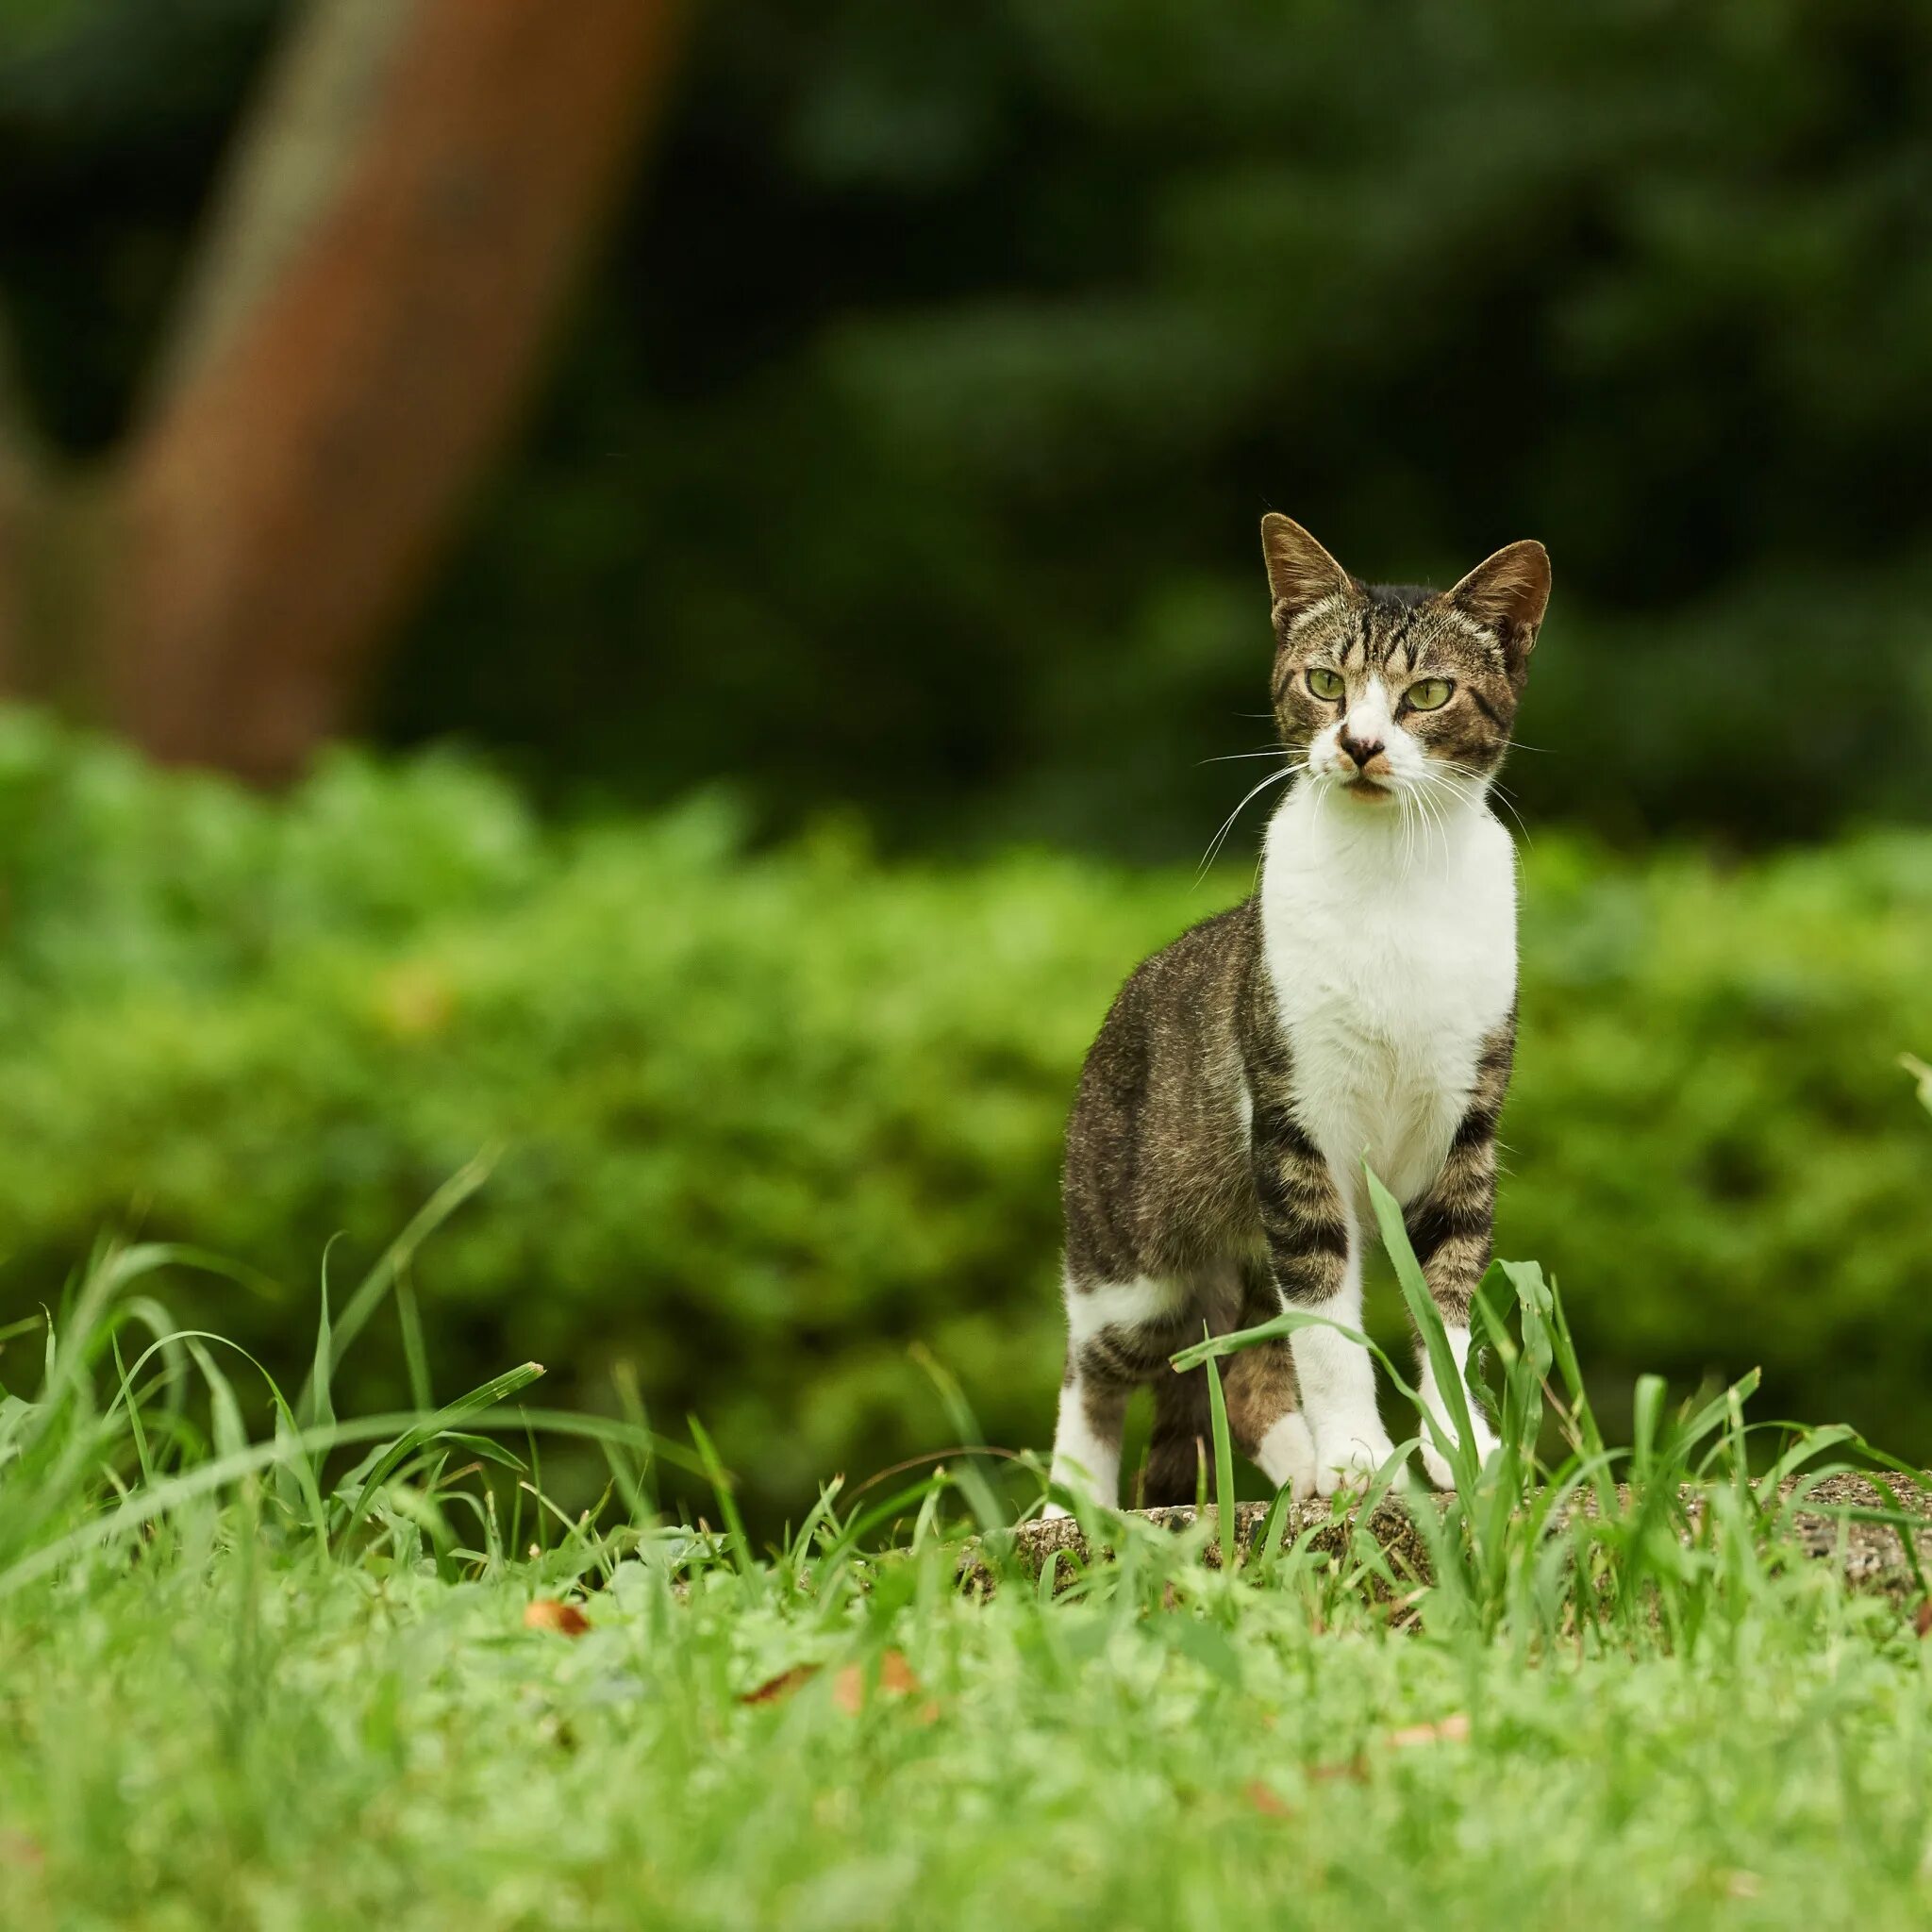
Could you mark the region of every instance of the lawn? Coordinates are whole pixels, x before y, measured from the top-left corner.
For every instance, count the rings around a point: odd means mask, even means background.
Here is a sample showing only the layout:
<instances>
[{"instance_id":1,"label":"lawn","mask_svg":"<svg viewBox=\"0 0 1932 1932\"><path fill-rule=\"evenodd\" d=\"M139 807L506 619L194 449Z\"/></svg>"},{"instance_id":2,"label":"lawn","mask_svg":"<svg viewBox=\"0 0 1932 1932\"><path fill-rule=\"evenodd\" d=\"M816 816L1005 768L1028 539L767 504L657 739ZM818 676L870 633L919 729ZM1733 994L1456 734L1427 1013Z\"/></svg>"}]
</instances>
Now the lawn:
<instances>
[{"instance_id":1,"label":"lawn","mask_svg":"<svg viewBox=\"0 0 1932 1932\"><path fill-rule=\"evenodd\" d=\"M859 1569L824 1589L700 1555L685 1534L603 1544L580 1638L525 1627L525 1610L580 1571L586 1550L513 1562L458 1585L378 1556L333 1569L191 1546L165 1568L16 1596L5 1609L0 1920L15 1932L49 1927L747 1927L1334 1924L1920 1925L1930 1910L1932 1701L1909 1621L1804 1574L1681 1652L1643 1641L1551 1652L1316 1616L1303 1588L1230 1585L1176 1556L1167 1573L1178 1601L1142 1584L1049 1607L1017 1590L984 1607L956 1596L941 1547L881 1580ZM810 1663L825 1667L788 1694L758 1688Z\"/></svg>"},{"instance_id":2,"label":"lawn","mask_svg":"<svg viewBox=\"0 0 1932 1932\"><path fill-rule=\"evenodd\" d=\"M105 1253L58 1311L52 1350L25 1324L0 1359L16 1390L0 1410L0 1924L9 1929L389 1928L986 1926L1921 1924L1932 1908L1932 1714L1912 1592L1857 1595L1829 1563L1796 1558L1747 1477L1754 1449L1817 1471L1861 1446L1839 1431L1749 1433L1740 1390L1672 1412L1642 1384L1628 1454L1602 1450L1559 1307L1533 1268L1495 1272L1492 1367L1505 1447L1430 1525L1432 1586L1391 1567L1366 1536L1327 1556L1282 1512L1254 1560L1224 1571L1219 1519L1178 1536L1132 1522L1112 1526L1119 1560L1032 1577L1008 1561L989 1598L958 1587L961 1538L1039 1485L975 1457L841 1493L763 1553L743 1538L708 1440L525 1408L528 1368L426 1416L340 1422L328 1394L344 1324L322 1331L308 1388L272 1401L275 1427L248 1440L248 1365L206 1339L170 1341L157 1293L185 1258L154 1249ZM611 1474L603 1507L571 1516L541 1500L544 1442L592 1430ZM394 1283L379 1271L343 1307L362 1313ZM1598 1514L1565 1518L1564 1496L1596 1495Z\"/></svg>"}]
</instances>

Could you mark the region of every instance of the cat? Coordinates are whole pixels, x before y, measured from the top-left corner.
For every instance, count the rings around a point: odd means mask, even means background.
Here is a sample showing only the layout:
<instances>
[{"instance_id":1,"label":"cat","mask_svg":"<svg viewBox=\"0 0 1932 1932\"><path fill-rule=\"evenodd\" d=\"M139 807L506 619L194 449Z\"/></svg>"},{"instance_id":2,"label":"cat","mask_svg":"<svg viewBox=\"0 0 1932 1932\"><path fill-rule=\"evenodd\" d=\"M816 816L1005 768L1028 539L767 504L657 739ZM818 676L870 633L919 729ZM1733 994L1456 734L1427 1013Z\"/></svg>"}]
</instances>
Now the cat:
<instances>
[{"instance_id":1,"label":"cat","mask_svg":"<svg viewBox=\"0 0 1932 1932\"><path fill-rule=\"evenodd\" d=\"M1268 826L1257 891L1146 959L1120 991L1086 1060L1068 1129L1063 1184L1068 1345L1050 1482L1060 1491L1117 1505L1124 1411L1137 1385L1152 1382L1157 1399L1141 1499L1148 1506L1195 1500L1208 1430L1206 1371L1174 1374L1168 1357L1203 1334L1256 1324L1291 1307L1359 1330L1362 1251L1372 1230L1363 1163L1395 1194L1460 1372L1468 1355L1471 1297L1491 1258L1498 1120L1511 1070L1516 1023L1515 851L1489 805L1548 598L1551 568L1541 544L1521 541L1498 551L1446 592L1357 581L1294 521L1273 512L1261 524L1275 642L1272 705L1287 763L1266 781L1288 787ZM1368 1352L1327 1326L1309 1325L1221 1361L1232 1440L1272 1483L1304 1499L1359 1488L1391 1454ZM1420 1393L1447 1430L1447 1415L1427 1356L1419 1351ZM1448 1488L1451 1471L1424 1431L1422 1456L1431 1481ZM1478 1455L1494 1445L1485 1423L1472 1414Z\"/></svg>"}]
</instances>

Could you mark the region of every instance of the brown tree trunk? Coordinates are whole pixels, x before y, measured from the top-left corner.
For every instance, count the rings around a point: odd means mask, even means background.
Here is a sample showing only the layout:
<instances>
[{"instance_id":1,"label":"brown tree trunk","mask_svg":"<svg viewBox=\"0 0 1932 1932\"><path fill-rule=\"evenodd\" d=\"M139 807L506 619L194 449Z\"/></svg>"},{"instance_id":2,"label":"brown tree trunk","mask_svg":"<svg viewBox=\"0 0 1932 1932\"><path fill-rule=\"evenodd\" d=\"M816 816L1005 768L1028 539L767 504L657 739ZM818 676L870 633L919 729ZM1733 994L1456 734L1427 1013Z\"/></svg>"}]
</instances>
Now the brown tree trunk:
<instances>
[{"instance_id":1,"label":"brown tree trunk","mask_svg":"<svg viewBox=\"0 0 1932 1932\"><path fill-rule=\"evenodd\" d=\"M24 480L0 453L0 692L18 691L24 682L21 666L24 617L21 606L25 519Z\"/></svg>"},{"instance_id":2,"label":"brown tree trunk","mask_svg":"<svg viewBox=\"0 0 1932 1932\"><path fill-rule=\"evenodd\" d=\"M25 580L27 521L36 480L36 466L29 449L25 408L18 393L8 338L0 332L0 694L22 689L25 628Z\"/></svg>"},{"instance_id":3,"label":"brown tree trunk","mask_svg":"<svg viewBox=\"0 0 1932 1932\"><path fill-rule=\"evenodd\" d=\"M430 568L475 476L509 427L577 256L612 192L673 55L672 0L314 0L246 142L154 403L105 480L105 502L86 517L88 562L110 556L104 599L56 622L54 683L84 666L94 709L157 755L279 778L348 721L375 651ZM24 642L40 619L18 550L32 540L34 481L0 449L0 679L47 688L49 645Z\"/></svg>"}]
</instances>

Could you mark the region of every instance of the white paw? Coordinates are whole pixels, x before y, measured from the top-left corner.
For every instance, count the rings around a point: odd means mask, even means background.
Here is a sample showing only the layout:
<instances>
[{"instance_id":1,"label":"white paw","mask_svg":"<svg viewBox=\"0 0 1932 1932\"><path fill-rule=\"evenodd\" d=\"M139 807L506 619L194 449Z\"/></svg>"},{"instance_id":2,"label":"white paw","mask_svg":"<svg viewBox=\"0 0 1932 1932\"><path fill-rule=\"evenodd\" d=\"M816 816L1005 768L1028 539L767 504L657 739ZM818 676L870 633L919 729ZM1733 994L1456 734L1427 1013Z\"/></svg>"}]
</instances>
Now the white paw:
<instances>
[{"instance_id":1,"label":"white paw","mask_svg":"<svg viewBox=\"0 0 1932 1932\"><path fill-rule=\"evenodd\" d=\"M1457 1484L1449 1461L1436 1449L1432 1437L1424 1424L1420 1456L1429 1482L1440 1491L1453 1491ZM1499 1444L1485 1421L1474 1412L1471 1417L1472 1433L1477 1464L1481 1466ZM1453 1426L1445 1422L1442 1425L1446 1434L1454 1435Z\"/></svg>"},{"instance_id":2,"label":"white paw","mask_svg":"<svg viewBox=\"0 0 1932 1932\"><path fill-rule=\"evenodd\" d=\"M1291 1412L1279 1418L1269 1429L1256 1449L1255 1461L1268 1481L1277 1489L1287 1488L1297 1504L1307 1501L1316 1491L1316 1455L1313 1438L1302 1414Z\"/></svg>"},{"instance_id":3,"label":"white paw","mask_svg":"<svg viewBox=\"0 0 1932 1932\"><path fill-rule=\"evenodd\" d=\"M1361 1491L1393 1452L1393 1445L1378 1420L1371 1423L1365 1419L1359 1424L1323 1431L1315 1437L1314 1491L1324 1499L1340 1491Z\"/></svg>"}]
</instances>

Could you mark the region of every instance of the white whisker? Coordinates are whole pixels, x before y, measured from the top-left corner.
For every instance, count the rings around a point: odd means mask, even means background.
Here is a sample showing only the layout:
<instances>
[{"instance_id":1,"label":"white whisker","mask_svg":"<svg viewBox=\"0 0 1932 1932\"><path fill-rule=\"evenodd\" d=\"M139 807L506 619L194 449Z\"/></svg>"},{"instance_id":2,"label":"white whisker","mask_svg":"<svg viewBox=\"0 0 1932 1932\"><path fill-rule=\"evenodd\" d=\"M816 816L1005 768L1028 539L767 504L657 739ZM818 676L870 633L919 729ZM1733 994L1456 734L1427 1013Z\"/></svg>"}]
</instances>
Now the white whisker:
<instances>
[{"instance_id":1,"label":"white whisker","mask_svg":"<svg viewBox=\"0 0 1932 1932\"><path fill-rule=\"evenodd\" d=\"M1522 833L1526 845L1533 845L1533 837L1512 795L1507 789L1497 784L1493 780L1484 781L1479 774L1467 773L1463 768L1456 767L1462 777L1475 786L1480 798L1493 794L1496 800L1515 822Z\"/></svg>"},{"instance_id":2,"label":"white whisker","mask_svg":"<svg viewBox=\"0 0 1932 1932\"><path fill-rule=\"evenodd\" d=\"M1285 748L1278 745L1258 750L1234 754L1222 755L1198 761L1202 766L1218 762L1239 761L1248 759L1280 758L1286 755Z\"/></svg>"},{"instance_id":3,"label":"white whisker","mask_svg":"<svg viewBox=\"0 0 1932 1932\"><path fill-rule=\"evenodd\" d=\"M1432 766L1428 777L1465 806L1472 807L1486 803L1491 794L1516 823L1526 845L1534 846L1533 837L1511 793L1489 775L1450 759L1437 759Z\"/></svg>"},{"instance_id":4,"label":"white whisker","mask_svg":"<svg viewBox=\"0 0 1932 1932\"><path fill-rule=\"evenodd\" d=\"M1424 823L1424 855L1426 862L1428 839L1433 831L1441 831L1445 858L1449 849L1448 831L1425 785L1417 785L1415 791L1416 803Z\"/></svg>"},{"instance_id":5,"label":"white whisker","mask_svg":"<svg viewBox=\"0 0 1932 1932\"><path fill-rule=\"evenodd\" d=\"M1306 760L1290 763L1264 778L1246 793L1223 823L1203 858L1195 876L1196 884L1207 873L1241 813L1253 799L1271 787L1291 778L1306 768Z\"/></svg>"}]
</instances>

